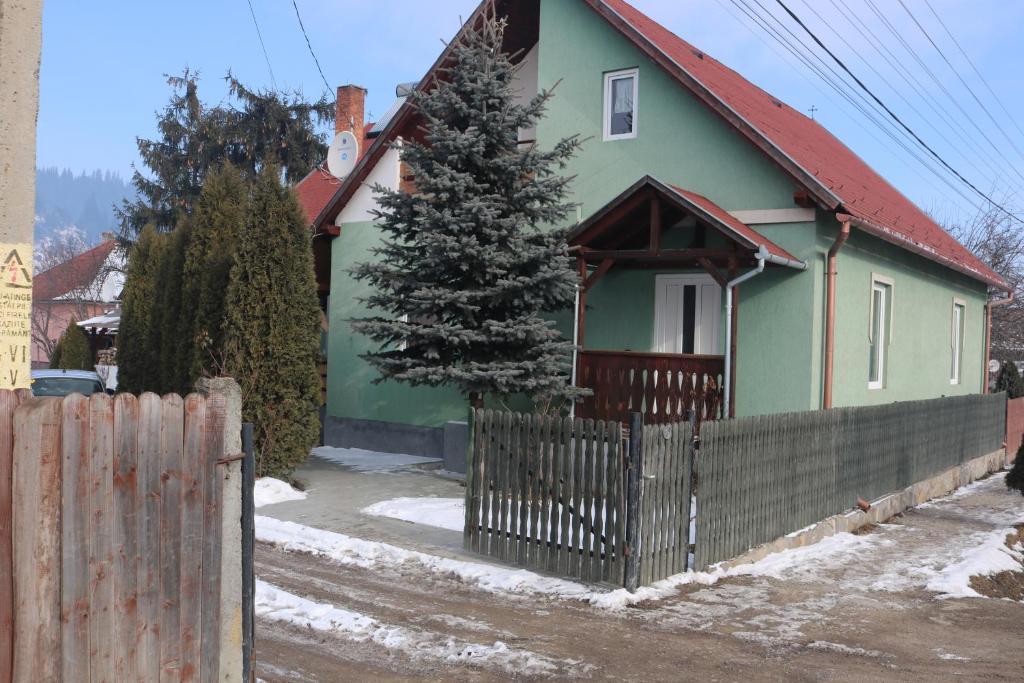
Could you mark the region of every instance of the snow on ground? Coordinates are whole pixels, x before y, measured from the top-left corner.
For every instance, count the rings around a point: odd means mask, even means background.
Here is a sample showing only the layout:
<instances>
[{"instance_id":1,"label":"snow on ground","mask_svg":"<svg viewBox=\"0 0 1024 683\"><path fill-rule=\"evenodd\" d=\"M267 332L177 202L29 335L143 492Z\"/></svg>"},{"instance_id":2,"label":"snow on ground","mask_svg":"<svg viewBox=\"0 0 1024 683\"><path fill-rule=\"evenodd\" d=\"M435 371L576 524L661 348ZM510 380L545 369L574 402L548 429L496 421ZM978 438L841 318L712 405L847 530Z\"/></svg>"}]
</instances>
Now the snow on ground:
<instances>
[{"instance_id":1,"label":"snow on ground","mask_svg":"<svg viewBox=\"0 0 1024 683\"><path fill-rule=\"evenodd\" d=\"M392 518L415 523L428 525L455 531L462 532L465 524L465 506L463 498L439 498L435 497L415 498L403 497L379 502L362 509L365 514Z\"/></svg>"},{"instance_id":2,"label":"snow on ground","mask_svg":"<svg viewBox=\"0 0 1024 683\"><path fill-rule=\"evenodd\" d=\"M302 500L307 497L307 493L294 488L284 481L269 477L261 477L255 481L254 494L254 505L258 508L266 505L295 500Z\"/></svg>"},{"instance_id":3,"label":"snow on ground","mask_svg":"<svg viewBox=\"0 0 1024 683\"><path fill-rule=\"evenodd\" d=\"M312 448L312 455L344 466L358 472L386 472L424 465L442 463L441 459L402 454L385 453L354 448L341 448L325 446Z\"/></svg>"},{"instance_id":4,"label":"snow on ground","mask_svg":"<svg viewBox=\"0 0 1024 683\"><path fill-rule=\"evenodd\" d=\"M382 623L372 617L324 603L317 603L285 591L261 580L256 580L255 612L258 617L326 633L331 633L360 642L369 641L391 650L399 650L413 657L423 657L455 664L467 664L498 668L512 675L551 675L559 670L559 662L538 654L509 646L500 640L488 645L475 644L437 633ZM578 662L567 660L561 664L577 666Z\"/></svg>"},{"instance_id":5,"label":"snow on ground","mask_svg":"<svg viewBox=\"0 0 1024 683\"><path fill-rule=\"evenodd\" d=\"M927 588L947 598L984 597L970 586L971 576L987 576L1006 571L1024 571L1024 546L1019 544L1012 548L1006 546L1006 539L1009 534L1016 534L1016 528L1007 528L978 535L976 544L965 549L957 562L942 569L927 584Z\"/></svg>"}]
</instances>

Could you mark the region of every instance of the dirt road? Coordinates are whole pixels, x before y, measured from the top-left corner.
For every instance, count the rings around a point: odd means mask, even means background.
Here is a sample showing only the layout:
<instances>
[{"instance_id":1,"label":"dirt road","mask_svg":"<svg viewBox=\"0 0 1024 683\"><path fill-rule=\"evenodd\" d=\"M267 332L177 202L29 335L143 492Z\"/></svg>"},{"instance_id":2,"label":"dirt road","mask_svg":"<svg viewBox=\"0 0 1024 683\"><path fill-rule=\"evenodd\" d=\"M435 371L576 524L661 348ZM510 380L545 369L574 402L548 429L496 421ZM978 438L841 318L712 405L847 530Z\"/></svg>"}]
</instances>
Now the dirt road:
<instances>
[{"instance_id":1,"label":"dirt road","mask_svg":"<svg viewBox=\"0 0 1024 683\"><path fill-rule=\"evenodd\" d=\"M258 622L258 676L265 681L459 680L474 681L579 678L649 681L792 681L815 680L870 681L1021 680L1020 647L1024 633L1024 604L988 599L940 599L924 587L985 534L1024 518L1024 498L1006 492L999 477L991 479L958 496L925 506L807 563L786 568L781 577L756 576L725 579L712 586L686 586L667 598L614 611L544 596L486 592L469 583L410 564L357 567L259 544L256 571L262 581L302 598L366 615L382 625L372 638L360 638L268 620Z\"/></svg>"}]
</instances>

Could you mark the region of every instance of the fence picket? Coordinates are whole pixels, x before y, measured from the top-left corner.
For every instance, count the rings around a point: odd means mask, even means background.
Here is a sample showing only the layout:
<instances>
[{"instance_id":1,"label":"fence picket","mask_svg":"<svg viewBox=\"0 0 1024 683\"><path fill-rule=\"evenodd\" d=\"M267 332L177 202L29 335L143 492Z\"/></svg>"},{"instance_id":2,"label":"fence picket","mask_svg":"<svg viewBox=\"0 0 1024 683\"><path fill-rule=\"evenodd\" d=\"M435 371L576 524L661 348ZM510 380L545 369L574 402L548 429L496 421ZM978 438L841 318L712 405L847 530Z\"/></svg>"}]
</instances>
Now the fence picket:
<instances>
[{"instance_id":1,"label":"fence picket","mask_svg":"<svg viewBox=\"0 0 1024 683\"><path fill-rule=\"evenodd\" d=\"M137 520L138 555L137 560L138 601L137 614L139 634L139 646L137 652L137 664L141 680L154 681L159 679L160 665L160 630L161 616L160 601L161 563L153 560L161 557L160 533L161 523L161 438L162 404L160 397L152 393L143 393L139 399L139 455L137 477L137 498L140 502Z\"/></svg>"},{"instance_id":2,"label":"fence picket","mask_svg":"<svg viewBox=\"0 0 1024 683\"><path fill-rule=\"evenodd\" d=\"M568 573L571 548L569 541L569 520L571 495L572 491L571 478L572 418L566 417L562 421L557 458L558 470L558 495L557 500L558 540L558 558L556 571L564 575Z\"/></svg>"},{"instance_id":3,"label":"fence picket","mask_svg":"<svg viewBox=\"0 0 1024 683\"><path fill-rule=\"evenodd\" d=\"M179 597L181 576L179 539L181 534L181 480L183 437L183 402L180 396L170 394L162 397L160 438L161 492L160 539L161 567L160 593L162 600L160 622L160 681L177 681L180 677L181 655Z\"/></svg>"},{"instance_id":4,"label":"fence picket","mask_svg":"<svg viewBox=\"0 0 1024 683\"><path fill-rule=\"evenodd\" d=\"M64 399L62 414L62 432L61 436L63 460L62 473L61 567L62 581L61 592L63 632L61 644L63 670L70 671L80 668L83 662L89 662L90 637L89 618L89 575L88 548L91 486L89 474L91 470L89 462L91 453L89 441L90 412L88 399L80 394L72 394Z\"/></svg>"},{"instance_id":5,"label":"fence picket","mask_svg":"<svg viewBox=\"0 0 1024 683\"><path fill-rule=\"evenodd\" d=\"M220 681L220 632L221 612L220 591L223 532L222 516L223 504L223 488L221 482L219 461L225 457L224 430L227 418L225 397L221 394L213 393L206 397L206 413L202 467L204 494L202 537L203 541L202 570L200 668L200 681Z\"/></svg>"},{"instance_id":6,"label":"fence picket","mask_svg":"<svg viewBox=\"0 0 1024 683\"><path fill-rule=\"evenodd\" d=\"M204 470L205 454L206 407L205 398L197 394L189 394L184 401L184 424L181 481L180 593L179 626L181 649L180 681L195 681L199 676L202 618L201 609L202 587L202 560L204 519L203 514Z\"/></svg>"},{"instance_id":7,"label":"fence picket","mask_svg":"<svg viewBox=\"0 0 1024 683\"><path fill-rule=\"evenodd\" d=\"M12 512L14 432L14 413L20 402L20 393L3 389L0 393L0 681L11 681L13 673L13 652L14 576L12 534Z\"/></svg>"},{"instance_id":8,"label":"fence picket","mask_svg":"<svg viewBox=\"0 0 1024 683\"><path fill-rule=\"evenodd\" d=\"M113 532L115 567L115 617L117 625L116 634L111 638L122 645L116 650L115 663L116 681L135 681L140 679L137 652L139 637L137 586L137 566L138 550L137 513L140 502L137 496L138 440L139 407L137 397L123 392L114 399L113 419L114 451L113 455L114 487ZM65 413L69 407L65 401Z\"/></svg>"},{"instance_id":9,"label":"fence picket","mask_svg":"<svg viewBox=\"0 0 1024 683\"><path fill-rule=\"evenodd\" d=\"M114 623L113 548L113 400L107 394L99 393L89 397L90 424L89 428L90 442L89 473L91 490L90 494L89 563L90 582L89 591L90 663L92 679L96 681L114 681L114 641L111 637Z\"/></svg>"}]
</instances>

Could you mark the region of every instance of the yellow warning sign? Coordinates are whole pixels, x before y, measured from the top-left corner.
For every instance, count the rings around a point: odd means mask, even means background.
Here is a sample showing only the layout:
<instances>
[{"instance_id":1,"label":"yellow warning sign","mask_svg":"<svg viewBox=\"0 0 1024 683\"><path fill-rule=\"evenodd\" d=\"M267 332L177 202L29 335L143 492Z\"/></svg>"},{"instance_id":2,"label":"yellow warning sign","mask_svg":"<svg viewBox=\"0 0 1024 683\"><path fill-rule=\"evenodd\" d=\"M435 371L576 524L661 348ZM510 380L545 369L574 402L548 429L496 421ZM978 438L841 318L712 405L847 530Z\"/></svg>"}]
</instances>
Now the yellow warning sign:
<instances>
[{"instance_id":1,"label":"yellow warning sign","mask_svg":"<svg viewBox=\"0 0 1024 683\"><path fill-rule=\"evenodd\" d=\"M14 244L0 244L0 254L4 255L0 266L0 389L30 388L30 378L32 294L32 245L28 243Z\"/></svg>"}]
</instances>

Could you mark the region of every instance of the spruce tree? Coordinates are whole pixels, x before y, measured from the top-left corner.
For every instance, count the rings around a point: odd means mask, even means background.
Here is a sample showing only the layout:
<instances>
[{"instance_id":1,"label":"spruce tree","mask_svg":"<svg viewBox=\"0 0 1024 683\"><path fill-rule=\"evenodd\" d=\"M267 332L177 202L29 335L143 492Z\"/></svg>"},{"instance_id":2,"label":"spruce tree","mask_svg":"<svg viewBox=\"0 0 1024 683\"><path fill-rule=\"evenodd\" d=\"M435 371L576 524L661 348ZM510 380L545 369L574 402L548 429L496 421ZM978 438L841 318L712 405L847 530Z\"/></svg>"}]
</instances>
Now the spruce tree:
<instances>
[{"instance_id":1,"label":"spruce tree","mask_svg":"<svg viewBox=\"0 0 1024 683\"><path fill-rule=\"evenodd\" d=\"M320 346L320 314L307 225L293 191L281 186L275 169L264 170L253 188L248 219L238 239L227 295L224 333L226 369L242 385L243 419L254 423L257 475L286 477L307 458L319 435L320 380L317 366Z\"/></svg>"},{"instance_id":2,"label":"spruce tree","mask_svg":"<svg viewBox=\"0 0 1024 683\"><path fill-rule=\"evenodd\" d=\"M491 4L478 30L466 32L453 47L451 67L443 68L437 86L427 92L414 92L410 100L423 119L423 143L407 140L400 149L403 160L415 177L414 190L376 188L381 208L376 217L385 237L374 261L355 266L353 276L372 285L373 293L364 300L372 315L352 321L353 329L380 344L380 348L363 356L381 374L377 381L392 380L417 385L458 387L477 406L485 395L525 394L541 404L575 393L568 385L572 346L545 315L572 307L577 278L567 254L565 221L575 206L568 201L569 179L558 174L581 145L577 136L559 140L550 151L519 143L518 131L536 127L553 92L547 89L525 104L517 104L512 57L501 50L506 22L496 18Z\"/></svg>"},{"instance_id":3,"label":"spruce tree","mask_svg":"<svg viewBox=\"0 0 1024 683\"><path fill-rule=\"evenodd\" d=\"M202 375L218 375L222 370L224 305L235 249L241 230L248 218L248 189L238 169L229 163L208 175L196 206L190 240L185 255L182 276L181 333L188 346L182 370L191 384Z\"/></svg>"},{"instance_id":4,"label":"spruce tree","mask_svg":"<svg viewBox=\"0 0 1024 683\"><path fill-rule=\"evenodd\" d=\"M58 343L61 350L56 367L67 370L93 370L92 354L87 335L78 325L76 320L72 317Z\"/></svg>"},{"instance_id":5,"label":"spruce tree","mask_svg":"<svg viewBox=\"0 0 1024 683\"><path fill-rule=\"evenodd\" d=\"M121 314L118 336L118 387L125 391L138 394L148 390L160 390L156 385L156 377L158 349L153 343L158 337L152 329L158 289L158 277L164 238L158 233L153 225L144 228L130 252L126 270L126 277L122 295Z\"/></svg>"}]
</instances>

